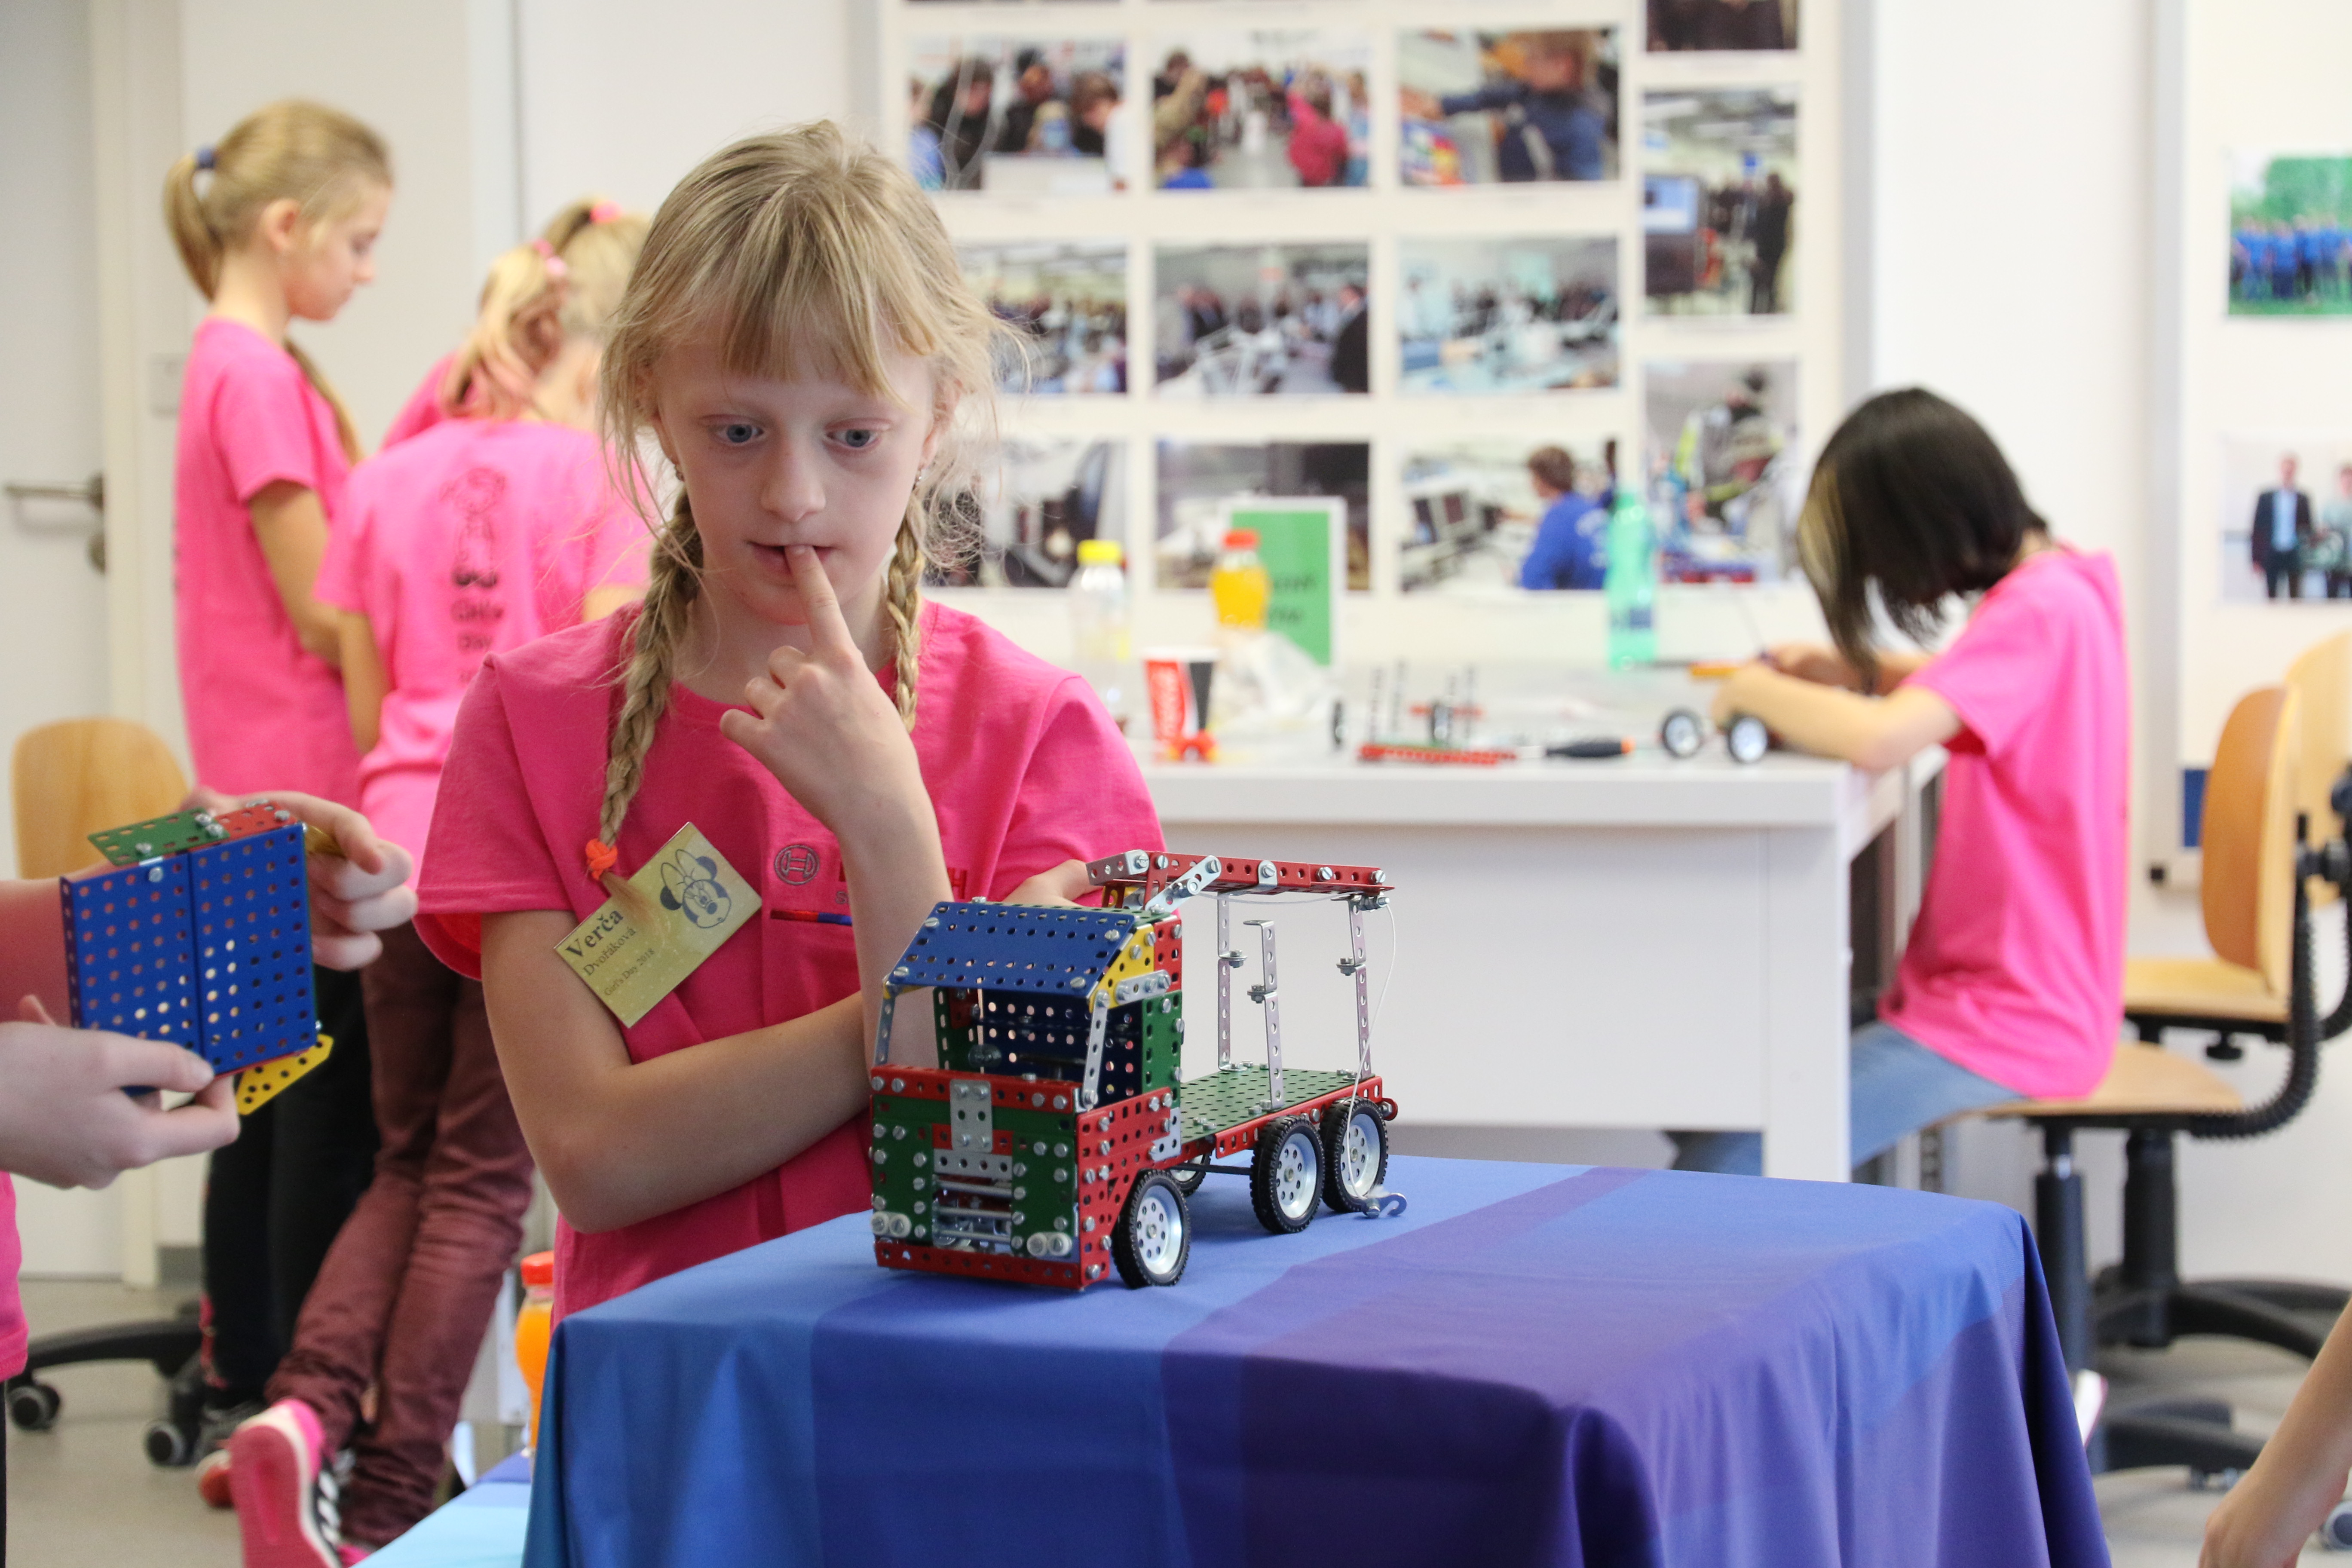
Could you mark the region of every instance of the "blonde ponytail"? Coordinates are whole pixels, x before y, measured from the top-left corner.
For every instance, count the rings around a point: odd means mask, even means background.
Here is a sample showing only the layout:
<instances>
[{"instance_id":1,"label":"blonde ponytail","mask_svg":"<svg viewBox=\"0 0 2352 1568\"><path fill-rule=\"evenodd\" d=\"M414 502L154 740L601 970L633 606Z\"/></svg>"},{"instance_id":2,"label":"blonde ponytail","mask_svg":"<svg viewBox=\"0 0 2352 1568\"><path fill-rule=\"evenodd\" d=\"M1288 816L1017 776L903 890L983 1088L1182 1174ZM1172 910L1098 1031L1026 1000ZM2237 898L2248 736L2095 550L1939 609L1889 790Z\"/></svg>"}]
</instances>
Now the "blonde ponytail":
<instances>
[{"instance_id":1,"label":"blonde ponytail","mask_svg":"<svg viewBox=\"0 0 2352 1568\"><path fill-rule=\"evenodd\" d=\"M519 417L532 407L540 376L562 350L565 336L561 317L567 289L564 266L541 240L508 250L494 262L483 289L477 322L453 360L437 395L444 415L503 420Z\"/></svg>"},{"instance_id":2,"label":"blonde ponytail","mask_svg":"<svg viewBox=\"0 0 2352 1568\"><path fill-rule=\"evenodd\" d=\"M378 134L347 113L307 100L281 100L244 118L215 146L181 157L167 173L163 200L166 225L192 282L208 301L216 292L223 258L229 248L244 241L269 203L289 199L298 203L303 223L311 228L347 215L374 188L390 188L393 179L389 149ZM356 462L362 453L348 408L308 355L289 342L289 353L333 412L345 456Z\"/></svg>"}]
</instances>

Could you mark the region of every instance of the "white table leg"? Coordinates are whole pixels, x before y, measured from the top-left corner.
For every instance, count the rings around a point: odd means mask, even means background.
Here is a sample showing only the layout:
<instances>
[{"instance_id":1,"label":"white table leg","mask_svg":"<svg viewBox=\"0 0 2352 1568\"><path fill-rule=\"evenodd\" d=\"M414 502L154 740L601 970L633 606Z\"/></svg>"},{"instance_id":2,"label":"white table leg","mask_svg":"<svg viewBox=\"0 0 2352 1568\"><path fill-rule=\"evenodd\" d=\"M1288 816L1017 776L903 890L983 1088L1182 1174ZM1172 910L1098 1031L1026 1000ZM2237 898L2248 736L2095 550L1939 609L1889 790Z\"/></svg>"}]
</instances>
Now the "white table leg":
<instances>
[{"instance_id":1,"label":"white table leg","mask_svg":"<svg viewBox=\"0 0 2352 1568\"><path fill-rule=\"evenodd\" d=\"M1765 921L1766 934L1763 1167L1766 1175L1843 1182L1849 1178L1848 998L1849 951L1848 868L1836 831L1826 828L1778 828L1766 832Z\"/></svg>"}]
</instances>

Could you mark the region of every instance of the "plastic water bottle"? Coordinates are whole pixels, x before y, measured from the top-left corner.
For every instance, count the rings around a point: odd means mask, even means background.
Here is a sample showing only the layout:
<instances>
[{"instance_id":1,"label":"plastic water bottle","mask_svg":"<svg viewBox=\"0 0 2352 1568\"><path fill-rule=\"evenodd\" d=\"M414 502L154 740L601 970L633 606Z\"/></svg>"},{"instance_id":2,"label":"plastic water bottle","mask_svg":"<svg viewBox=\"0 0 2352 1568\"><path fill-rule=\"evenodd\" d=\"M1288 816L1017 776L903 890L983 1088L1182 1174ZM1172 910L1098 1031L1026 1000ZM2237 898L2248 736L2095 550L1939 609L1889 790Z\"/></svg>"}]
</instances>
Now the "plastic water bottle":
<instances>
[{"instance_id":1,"label":"plastic water bottle","mask_svg":"<svg viewBox=\"0 0 2352 1568\"><path fill-rule=\"evenodd\" d=\"M1121 545L1113 540L1091 539L1078 543L1079 568L1068 587L1075 662L1078 672L1093 685L1115 721L1124 729L1127 721L1126 693L1131 659L1131 614Z\"/></svg>"},{"instance_id":2,"label":"plastic water bottle","mask_svg":"<svg viewBox=\"0 0 2352 1568\"><path fill-rule=\"evenodd\" d=\"M1606 537L1605 598L1608 611L1607 661L1612 669L1654 663L1656 652L1654 608L1656 586L1655 542L1645 507L1636 488L1621 482L1612 507Z\"/></svg>"}]
</instances>

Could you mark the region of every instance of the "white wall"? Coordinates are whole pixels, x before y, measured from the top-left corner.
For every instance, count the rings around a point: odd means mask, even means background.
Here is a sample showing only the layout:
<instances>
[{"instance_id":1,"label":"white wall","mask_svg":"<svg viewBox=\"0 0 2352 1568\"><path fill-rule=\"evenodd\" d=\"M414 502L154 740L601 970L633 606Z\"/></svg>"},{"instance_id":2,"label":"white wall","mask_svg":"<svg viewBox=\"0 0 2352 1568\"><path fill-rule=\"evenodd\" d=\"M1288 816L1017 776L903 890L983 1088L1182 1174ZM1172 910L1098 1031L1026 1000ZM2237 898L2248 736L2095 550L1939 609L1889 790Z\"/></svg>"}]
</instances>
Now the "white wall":
<instances>
[{"instance_id":1,"label":"white wall","mask_svg":"<svg viewBox=\"0 0 2352 1568\"><path fill-rule=\"evenodd\" d=\"M707 154L746 134L815 118L856 119L870 112L866 72L850 65L866 8L852 0L688 0L656 6L640 0L519 0L523 181L528 221L535 226L563 203L593 191L649 214L684 174Z\"/></svg>"},{"instance_id":2,"label":"white wall","mask_svg":"<svg viewBox=\"0 0 2352 1568\"><path fill-rule=\"evenodd\" d=\"M87 36L80 0L15 0L0 9L0 211L10 215L0 246L0 298L12 303L0 366L0 479L79 481L100 470L103 458L99 379L96 231ZM11 747L26 729L55 719L104 712L108 703L105 584L83 553L90 513L78 505L27 501L0 510L0 577L11 589L0 638L0 748ZM19 1224L28 1273L112 1273L120 1258L119 1205L103 1194L68 1194L24 1182L18 1185ZM0 775L0 875L14 875L15 853L6 779Z\"/></svg>"}]
</instances>

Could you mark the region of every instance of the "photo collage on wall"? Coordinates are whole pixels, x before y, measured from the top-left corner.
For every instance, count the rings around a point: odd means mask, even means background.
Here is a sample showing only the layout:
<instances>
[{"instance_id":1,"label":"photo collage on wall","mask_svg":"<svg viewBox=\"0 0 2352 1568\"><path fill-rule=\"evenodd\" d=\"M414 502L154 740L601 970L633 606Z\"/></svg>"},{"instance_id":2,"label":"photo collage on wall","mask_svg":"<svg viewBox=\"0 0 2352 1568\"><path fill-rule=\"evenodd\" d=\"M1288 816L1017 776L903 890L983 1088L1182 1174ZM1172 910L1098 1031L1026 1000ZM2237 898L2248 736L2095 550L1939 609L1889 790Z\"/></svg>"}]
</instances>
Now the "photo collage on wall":
<instances>
[{"instance_id":1,"label":"photo collage on wall","mask_svg":"<svg viewBox=\"0 0 2352 1568\"><path fill-rule=\"evenodd\" d=\"M1748 584L1789 579L1802 468L1799 270L1805 229L1800 0L1626 0L1556 17L1557 0L1482 7L1465 25L1449 0L1297 0L1268 16L1254 0L887 0L881 31L884 83L905 109L907 166L937 198L970 282L1010 331L998 371L1001 442L932 573L940 585L1055 589L1070 583L1084 541L1118 540L1139 590L1192 591L1206 585L1229 501L1249 496L1339 497L1346 506L1348 586L1382 595L1600 589L1608 507L1629 483L1651 509L1664 580Z\"/></svg>"}]
</instances>

